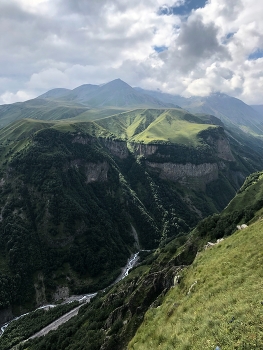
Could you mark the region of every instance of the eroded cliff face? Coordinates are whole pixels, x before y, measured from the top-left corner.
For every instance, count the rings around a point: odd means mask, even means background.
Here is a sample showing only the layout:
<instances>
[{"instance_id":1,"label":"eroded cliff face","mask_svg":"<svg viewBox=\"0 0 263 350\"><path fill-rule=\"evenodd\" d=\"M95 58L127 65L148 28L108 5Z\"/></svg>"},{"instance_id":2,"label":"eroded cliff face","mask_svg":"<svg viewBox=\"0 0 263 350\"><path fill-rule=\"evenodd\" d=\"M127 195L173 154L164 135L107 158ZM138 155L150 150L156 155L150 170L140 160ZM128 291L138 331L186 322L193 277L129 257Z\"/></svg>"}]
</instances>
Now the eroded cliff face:
<instances>
[{"instance_id":1,"label":"eroded cliff face","mask_svg":"<svg viewBox=\"0 0 263 350\"><path fill-rule=\"evenodd\" d=\"M107 176L109 168L109 164L105 161L101 163L90 163L86 164L85 169L86 179L87 177L86 183L98 182L102 182L107 181Z\"/></svg>"},{"instance_id":2,"label":"eroded cliff face","mask_svg":"<svg viewBox=\"0 0 263 350\"><path fill-rule=\"evenodd\" d=\"M159 173L160 178L177 182L192 187L198 187L205 190L206 183L207 184L218 179L218 167L217 163L206 163L198 165L193 164L189 163L184 164L166 163L160 163L146 162L147 166L152 169L157 170Z\"/></svg>"},{"instance_id":3,"label":"eroded cliff face","mask_svg":"<svg viewBox=\"0 0 263 350\"><path fill-rule=\"evenodd\" d=\"M97 142L99 139L99 143L106 147L110 152L113 155L118 157L119 158L123 159L128 157L129 153L129 152L126 141L110 139L111 138L101 138L103 137L98 138L87 135L83 135L79 134L73 138L72 143L80 143L84 145L85 145Z\"/></svg>"},{"instance_id":4,"label":"eroded cliff face","mask_svg":"<svg viewBox=\"0 0 263 350\"><path fill-rule=\"evenodd\" d=\"M224 133L223 129L219 127L219 129L207 131L202 135L199 135L202 137L207 148L203 150L205 154L209 148L210 159L206 159L206 157L199 158L201 150L195 155L191 154L192 161L188 161L188 159L184 157L184 153L188 158L191 151L188 147L179 145L137 144L131 143L130 147L135 155L137 156L146 158L146 164L149 169L159 173L159 178L172 181L196 189L205 190L207 184L218 179L219 175L219 171L227 167L227 163L235 161L235 159L231 151L230 145L227 138ZM177 155L179 155L181 159L177 159ZM168 149L165 151L165 146Z\"/></svg>"},{"instance_id":5,"label":"eroded cliff face","mask_svg":"<svg viewBox=\"0 0 263 350\"><path fill-rule=\"evenodd\" d=\"M233 155L231 151L230 145L226 137L222 136L221 136L217 139L212 138L214 137L209 136L206 140L208 144L209 144L214 147L214 148L216 152L216 156L221 159L228 161L233 161L235 160Z\"/></svg>"},{"instance_id":6,"label":"eroded cliff face","mask_svg":"<svg viewBox=\"0 0 263 350\"><path fill-rule=\"evenodd\" d=\"M207 184L218 179L218 171L222 168L222 161L230 162L235 161L227 138L222 128L216 129L216 131L202 135L204 142L211 148L214 158L221 162L210 162L209 160L200 164L194 164L188 161L185 165L180 161L171 161L172 150L179 146L173 145L168 145L170 151L164 154L163 149L165 145L152 144L132 143L120 140L115 140L108 138L99 138L99 143L107 149L112 156L122 159L126 159L131 151L135 157L141 157L148 158L154 156L164 162L157 162L150 160L147 161L147 165L150 169L158 171L160 178L173 181L178 181L182 184L196 188L196 187L204 189ZM107 181L108 164L104 163L90 163L84 167L86 168L87 183L98 181ZM72 141L84 144L95 142L95 137L77 135Z\"/></svg>"},{"instance_id":7,"label":"eroded cliff face","mask_svg":"<svg viewBox=\"0 0 263 350\"><path fill-rule=\"evenodd\" d=\"M127 142L119 140L106 139L100 138L100 142L109 150L111 154L118 157L119 158L123 159L128 157L129 153L128 147L127 146Z\"/></svg>"},{"instance_id":8,"label":"eroded cliff face","mask_svg":"<svg viewBox=\"0 0 263 350\"><path fill-rule=\"evenodd\" d=\"M108 180L108 177L109 163L106 161L96 163L90 162L84 162L83 160L79 159L75 159L71 161L70 161L69 165L65 167L65 170L67 170L71 167L77 168L84 167L85 171L86 179L86 183L99 182L104 182Z\"/></svg>"},{"instance_id":9,"label":"eroded cliff face","mask_svg":"<svg viewBox=\"0 0 263 350\"><path fill-rule=\"evenodd\" d=\"M0 326L4 325L7 322L13 319L13 317L14 317L12 312L11 307L8 308L0 310ZM0 333L1 335L1 331Z\"/></svg>"},{"instance_id":10,"label":"eroded cliff face","mask_svg":"<svg viewBox=\"0 0 263 350\"><path fill-rule=\"evenodd\" d=\"M133 152L136 156L143 156L147 158L147 156L150 156L156 154L158 150L158 145L154 144L151 144L131 143L130 146Z\"/></svg>"}]
</instances>

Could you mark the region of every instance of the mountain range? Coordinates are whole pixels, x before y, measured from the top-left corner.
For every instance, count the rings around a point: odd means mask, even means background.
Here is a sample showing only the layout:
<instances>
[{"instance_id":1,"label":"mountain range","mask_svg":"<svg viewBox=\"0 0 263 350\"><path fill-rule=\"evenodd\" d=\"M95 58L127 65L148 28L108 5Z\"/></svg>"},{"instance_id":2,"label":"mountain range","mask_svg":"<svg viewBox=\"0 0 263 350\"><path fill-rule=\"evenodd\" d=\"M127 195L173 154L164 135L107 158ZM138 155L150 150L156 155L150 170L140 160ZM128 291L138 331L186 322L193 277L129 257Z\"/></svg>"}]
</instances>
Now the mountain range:
<instances>
[{"instance_id":1,"label":"mountain range","mask_svg":"<svg viewBox=\"0 0 263 350\"><path fill-rule=\"evenodd\" d=\"M77 321L79 327L86 319L89 326L98 306L109 305L87 332L94 330L94 339L86 349L123 349L136 333L148 308L161 305L164 296L183 267L193 263L197 252L208 241L231 235L239 224L257 221L261 208L263 156L261 107L249 106L239 100L223 94L213 94L207 97L186 98L131 87L119 78L109 83L101 85L86 84L74 89L53 89L34 99L24 102L0 106L0 236L0 323L41 305L76 294L98 291L110 285L116 278L130 255L139 250L151 250L154 254L142 253L142 266L117 288L86 308L87 314ZM186 275L180 288L185 292L193 278ZM136 349L136 342L145 341L140 332L129 348ZM215 265L218 260L208 255L207 264ZM68 348L57 335L58 348ZM40 348L48 349L50 341L43 342ZM153 330L150 325L143 333L147 334ZM106 338L99 333L106 328ZM181 290L176 298L183 299ZM150 323L155 321L155 317L149 316ZM123 290L130 291L131 298Z\"/></svg>"},{"instance_id":2,"label":"mountain range","mask_svg":"<svg viewBox=\"0 0 263 350\"><path fill-rule=\"evenodd\" d=\"M214 93L207 97L195 97L187 98L177 95L173 95L156 91L145 90L140 88L133 88L118 78L108 83L100 85L85 84L72 90L68 89L58 88L53 89L45 93L34 99L9 105L4 105L0 106L0 126L2 127L14 121L25 117L35 119L50 120L71 119L85 121L93 120L125 111L138 108L176 108L180 107L194 113L210 114L216 116L225 124L229 127L237 128L247 133L251 133L257 136L263 134L263 129L262 125L263 121L262 106L250 106L237 99L221 93Z\"/></svg>"}]
</instances>

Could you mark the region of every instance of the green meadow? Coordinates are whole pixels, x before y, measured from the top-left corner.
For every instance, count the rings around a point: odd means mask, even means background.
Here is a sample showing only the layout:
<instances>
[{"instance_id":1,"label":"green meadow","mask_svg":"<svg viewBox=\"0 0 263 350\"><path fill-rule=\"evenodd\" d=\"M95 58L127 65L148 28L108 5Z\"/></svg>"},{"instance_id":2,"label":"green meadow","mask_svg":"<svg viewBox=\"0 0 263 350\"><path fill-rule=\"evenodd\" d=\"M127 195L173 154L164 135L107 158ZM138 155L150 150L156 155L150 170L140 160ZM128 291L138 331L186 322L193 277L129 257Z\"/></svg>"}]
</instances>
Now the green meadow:
<instances>
[{"instance_id":1,"label":"green meadow","mask_svg":"<svg viewBox=\"0 0 263 350\"><path fill-rule=\"evenodd\" d=\"M263 342L263 253L263 221L259 220L244 230L237 232L220 243L206 250L199 252L195 260L191 266L185 268L180 277L179 284L174 286L168 293L160 307L156 308L150 308L145 317L143 323L128 346L129 350L159 349L166 350L174 349L181 350L215 349L217 345L222 350L247 349L259 349Z\"/></svg>"}]
</instances>

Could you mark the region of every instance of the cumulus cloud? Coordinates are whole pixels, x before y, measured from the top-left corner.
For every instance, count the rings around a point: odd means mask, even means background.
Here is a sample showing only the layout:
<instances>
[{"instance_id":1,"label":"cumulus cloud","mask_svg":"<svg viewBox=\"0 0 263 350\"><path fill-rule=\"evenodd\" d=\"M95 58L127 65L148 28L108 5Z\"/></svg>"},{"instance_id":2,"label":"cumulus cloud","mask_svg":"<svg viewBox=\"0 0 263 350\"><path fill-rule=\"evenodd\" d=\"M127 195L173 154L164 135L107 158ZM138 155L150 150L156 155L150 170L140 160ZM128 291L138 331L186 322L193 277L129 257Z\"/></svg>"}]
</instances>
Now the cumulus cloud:
<instances>
[{"instance_id":1,"label":"cumulus cloud","mask_svg":"<svg viewBox=\"0 0 263 350\"><path fill-rule=\"evenodd\" d=\"M213 59L213 61L219 61L227 59L232 59L226 47L220 44L217 38L218 30L213 23L204 24L201 19L202 18L196 18L185 23L183 23L177 39L166 58L166 60L173 61L172 67L183 73L193 70L201 61L206 60Z\"/></svg>"},{"instance_id":2,"label":"cumulus cloud","mask_svg":"<svg viewBox=\"0 0 263 350\"><path fill-rule=\"evenodd\" d=\"M260 53L263 49L263 25L261 18L263 3L258 2L251 6L250 0L167 0L131 1L125 0L100 0L96 1L76 0L2 0L0 4L0 50L0 102L23 100L40 94L51 88L62 87L72 88L85 83L99 84L119 77L134 86L139 86L150 89L158 89L187 96L199 94L205 95L215 91L220 91L243 99L248 103L261 103L263 62ZM160 13L160 9L166 9L170 13Z\"/></svg>"}]
</instances>

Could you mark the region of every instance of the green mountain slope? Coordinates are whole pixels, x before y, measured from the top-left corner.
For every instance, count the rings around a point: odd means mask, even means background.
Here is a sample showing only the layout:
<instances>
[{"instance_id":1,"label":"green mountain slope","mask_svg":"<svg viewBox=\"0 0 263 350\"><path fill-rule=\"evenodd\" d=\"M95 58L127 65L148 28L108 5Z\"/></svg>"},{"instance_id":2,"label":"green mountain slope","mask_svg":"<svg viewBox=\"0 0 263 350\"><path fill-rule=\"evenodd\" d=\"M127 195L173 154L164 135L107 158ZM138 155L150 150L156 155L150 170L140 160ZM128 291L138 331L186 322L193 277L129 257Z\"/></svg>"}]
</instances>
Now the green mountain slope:
<instances>
[{"instance_id":1,"label":"green mountain slope","mask_svg":"<svg viewBox=\"0 0 263 350\"><path fill-rule=\"evenodd\" d=\"M181 109L135 109L135 110L123 113L96 121L97 124L109 130L119 138L132 142L150 144L148 143L181 144L196 146L202 143L200 135L201 132L211 127L212 122L208 116L196 116Z\"/></svg>"},{"instance_id":2,"label":"green mountain slope","mask_svg":"<svg viewBox=\"0 0 263 350\"><path fill-rule=\"evenodd\" d=\"M82 113L87 111L87 107L74 103L75 104L56 102L58 101L51 101L47 99L35 99L24 102L22 102L6 105L0 105L0 127L3 127L15 121L25 118L50 121L50 120L54 120L65 119L73 118Z\"/></svg>"},{"instance_id":3,"label":"green mountain slope","mask_svg":"<svg viewBox=\"0 0 263 350\"><path fill-rule=\"evenodd\" d=\"M158 309L153 308L147 312L142 325L129 345L129 349L194 349L215 349L217 345L222 349L259 349L263 342L263 335L262 324L263 320L262 307L262 270L263 258L262 251L263 247L262 238L263 222L259 221L247 228L234 234L221 243L205 251L199 253L192 265L181 274L181 282L169 291L162 304Z\"/></svg>"},{"instance_id":4,"label":"green mountain slope","mask_svg":"<svg viewBox=\"0 0 263 350\"><path fill-rule=\"evenodd\" d=\"M262 201L260 196L251 203L251 216L253 223L243 230L238 231L236 225L245 223L245 215L243 211L236 215L244 200L244 193L252 195L255 187L262 193L262 172L249 176L240 192L231 202L235 209L230 212L230 205L222 212L222 220L231 214L234 225L225 240L207 249L203 249L208 240L215 241L217 226L222 226L221 215L211 228L211 218L206 219L188 236L179 237L145 257L145 253L139 266L131 271L127 278L105 292L100 294L89 304L82 307L78 315L55 331L42 338L28 342L21 347L29 350L54 348L69 350L84 348L88 350L153 349L215 349L218 345L222 350L247 349L259 349L263 341L262 318L262 241L263 221L258 216L262 211ZM223 230L220 237L224 236Z\"/></svg>"},{"instance_id":5,"label":"green mountain slope","mask_svg":"<svg viewBox=\"0 0 263 350\"><path fill-rule=\"evenodd\" d=\"M199 220L211 214L222 210L240 187L246 175L262 166L262 157L254 150L248 150L235 159L236 145L230 141L221 125L207 124L211 120L210 116L195 116L178 109L167 110L154 109L134 111L91 122L85 122L20 120L0 131L1 150L0 167L0 255L1 279L0 292L4 297L1 302L2 310L11 305L16 314L52 299L63 286L68 294L97 290L109 284L117 275L131 253L139 248L152 249L162 243L188 231L196 225ZM136 142L136 136L142 139L149 130L155 135L152 143ZM169 128L175 131L169 133L169 139L163 139ZM192 135L188 140L182 139L181 134ZM242 151L248 149L245 144L239 146Z\"/></svg>"},{"instance_id":6,"label":"green mountain slope","mask_svg":"<svg viewBox=\"0 0 263 350\"><path fill-rule=\"evenodd\" d=\"M262 110L260 106L249 106L242 101L222 93L214 93L206 97L198 97L185 98L181 96L163 93L158 91L145 90L137 88L137 90L154 97L166 103L171 103L176 104L192 113L202 113L214 115L221 120L227 126L236 128L248 133L259 136L263 136L262 117Z\"/></svg>"}]
</instances>

